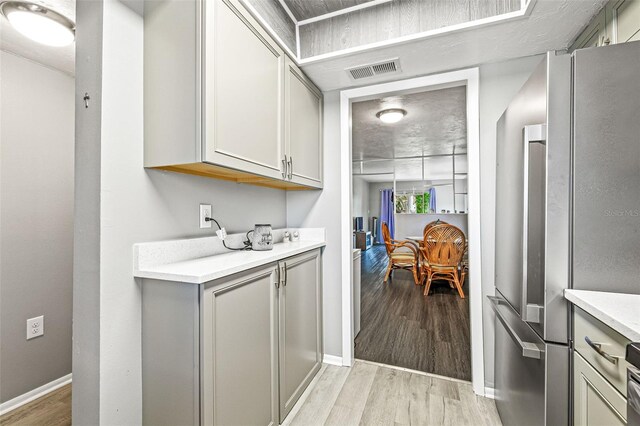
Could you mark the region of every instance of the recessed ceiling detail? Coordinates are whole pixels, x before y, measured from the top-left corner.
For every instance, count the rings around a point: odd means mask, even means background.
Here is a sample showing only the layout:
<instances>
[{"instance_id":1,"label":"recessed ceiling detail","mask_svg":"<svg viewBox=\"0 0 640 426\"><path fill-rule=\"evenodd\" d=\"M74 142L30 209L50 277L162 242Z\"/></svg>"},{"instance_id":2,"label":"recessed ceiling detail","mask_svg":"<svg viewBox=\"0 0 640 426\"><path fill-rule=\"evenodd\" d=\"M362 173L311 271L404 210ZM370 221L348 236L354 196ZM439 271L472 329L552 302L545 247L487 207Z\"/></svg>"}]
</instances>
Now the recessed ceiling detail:
<instances>
[{"instance_id":1,"label":"recessed ceiling detail","mask_svg":"<svg viewBox=\"0 0 640 426\"><path fill-rule=\"evenodd\" d=\"M371 2L373 0L282 0L289 9L297 21L302 21L356 6Z\"/></svg>"}]
</instances>

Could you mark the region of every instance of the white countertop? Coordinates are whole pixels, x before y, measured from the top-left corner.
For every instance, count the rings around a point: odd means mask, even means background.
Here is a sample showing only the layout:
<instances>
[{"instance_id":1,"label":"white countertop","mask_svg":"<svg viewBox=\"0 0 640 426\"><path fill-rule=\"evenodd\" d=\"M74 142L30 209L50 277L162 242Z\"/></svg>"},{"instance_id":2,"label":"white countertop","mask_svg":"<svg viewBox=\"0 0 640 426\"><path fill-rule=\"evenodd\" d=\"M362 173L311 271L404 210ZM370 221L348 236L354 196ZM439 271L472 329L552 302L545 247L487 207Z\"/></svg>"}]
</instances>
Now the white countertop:
<instances>
[{"instance_id":1,"label":"white countertop","mask_svg":"<svg viewBox=\"0 0 640 426\"><path fill-rule=\"evenodd\" d=\"M568 289L564 293L564 297L571 302L633 342L640 342L640 295Z\"/></svg>"},{"instance_id":2,"label":"white countertop","mask_svg":"<svg viewBox=\"0 0 640 426\"><path fill-rule=\"evenodd\" d=\"M141 243L133 245L133 275L138 278L144 278L198 284L203 283L267 264L308 251L325 246L325 232L323 228L299 228L288 231L299 231L300 241L283 243L284 229L273 230L274 243L272 251L230 251L224 247L218 237L209 237ZM246 238L244 233L229 235L226 241L230 247L242 247L242 240Z\"/></svg>"},{"instance_id":3,"label":"white countertop","mask_svg":"<svg viewBox=\"0 0 640 426\"><path fill-rule=\"evenodd\" d=\"M141 278L146 278L187 283L200 284L270 263L311 250L325 246L325 241L300 241L296 242L274 244L273 249L268 251L239 251L172 263L149 266L142 270L134 270L134 276Z\"/></svg>"}]
</instances>

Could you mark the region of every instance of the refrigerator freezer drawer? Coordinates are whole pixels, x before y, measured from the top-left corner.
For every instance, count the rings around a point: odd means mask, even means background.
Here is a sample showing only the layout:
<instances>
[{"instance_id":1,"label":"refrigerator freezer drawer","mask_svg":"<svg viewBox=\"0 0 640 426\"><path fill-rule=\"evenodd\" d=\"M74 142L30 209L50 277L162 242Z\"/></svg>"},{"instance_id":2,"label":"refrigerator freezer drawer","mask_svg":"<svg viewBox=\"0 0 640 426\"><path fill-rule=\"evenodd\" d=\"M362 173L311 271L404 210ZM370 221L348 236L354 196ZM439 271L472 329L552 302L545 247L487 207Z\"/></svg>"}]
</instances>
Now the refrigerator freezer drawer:
<instances>
[{"instance_id":1,"label":"refrigerator freezer drawer","mask_svg":"<svg viewBox=\"0 0 640 426\"><path fill-rule=\"evenodd\" d=\"M545 343L520 317L503 298L489 297L496 315L495 358L495 391L496 405L504 426L547 425L567 425L569 421L569 350L567 346Z\"/></svg>"}]
</instances>

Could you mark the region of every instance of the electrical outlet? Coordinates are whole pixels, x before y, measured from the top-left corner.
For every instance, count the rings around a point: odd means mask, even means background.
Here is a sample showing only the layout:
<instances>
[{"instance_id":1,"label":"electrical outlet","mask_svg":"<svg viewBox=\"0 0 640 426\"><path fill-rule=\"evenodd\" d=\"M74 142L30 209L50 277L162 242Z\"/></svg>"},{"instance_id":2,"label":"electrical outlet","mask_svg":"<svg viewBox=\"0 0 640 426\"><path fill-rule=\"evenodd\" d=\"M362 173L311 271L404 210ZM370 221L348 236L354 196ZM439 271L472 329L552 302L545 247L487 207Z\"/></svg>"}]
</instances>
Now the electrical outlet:
<instances>
[{"instance_id":1,"label":"electrical outlet","mask_svg":"<svg viewBox=\"0 0 640 426\"><path fill-rule=\"evenodd\" d=\"M31 319L27 319L26 338L27 340L44 335L44 316L39 316Z\"/></svg>"},{"instance_id":2,"label":"electrical outlet","mask_svg":"<svg viewBox=\"0 0 640 426\"><path fill-rule=\"evenodd\" d=\"M207 228L211 228L212 226L212 222L210 221L206 221L206 218L211 217L212 217L212 206L208 204L200 204L200 206L199 225L201 229Z\"/></svg>"}]
</instances>

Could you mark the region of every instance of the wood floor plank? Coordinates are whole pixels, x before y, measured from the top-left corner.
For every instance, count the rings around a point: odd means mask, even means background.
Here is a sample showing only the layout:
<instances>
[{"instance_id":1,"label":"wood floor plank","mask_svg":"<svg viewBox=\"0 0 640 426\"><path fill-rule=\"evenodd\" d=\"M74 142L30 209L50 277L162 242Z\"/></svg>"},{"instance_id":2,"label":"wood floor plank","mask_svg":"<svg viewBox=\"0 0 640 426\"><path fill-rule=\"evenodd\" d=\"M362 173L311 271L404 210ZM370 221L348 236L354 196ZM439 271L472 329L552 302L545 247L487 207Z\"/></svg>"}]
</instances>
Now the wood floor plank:
<instances>
[{"instance_id":1,"label":"wood floor plank","mask_svg":"<svg viewBox=\"0 0 640 426\"><path fill-rule=\"evenodd\" d=\"M390 425L394 424L396 416L396 412L401 400L407 396L401 390L409 388L407 384L410 378L411 374L400 370L385 368L379 368L377 372L367 399L362 417L360 423L362 425Z\"/></svg>"},{"instance_id":2,"label":"wood floor plank","mask_svg":"<svg viewBox=\"0 0 640 426\"><path fill-rule=\"evenodd\" d=\"M338 426L343 425L359 425L365 405L374 380L379 367L375 365L356 361L345 383L325 424Z\"/></svg>"},{"instance_id":3,"label":"wood floor plank","mask_svg":"<svg viewBox=\"0 0 640 426\"><path fill-rule=\"evenodd\" d=\"M290 425L298 425L302 426L311 425L323 425L328 417L342 388L350 373L351 369L343 367L328 365L315 384L305 401L291 421Z\"/></svg>"},{"instance_id":4,"label":"wood floor plank","mask_svg":"<svg viewBox=\"0 0 640 426\"><path fill-rule=\"evenodd\" d=\"M385 284L383 280L387 265L387 258L384 246L377 245L362 253L362 259L361 330L356 339L355 358L382 363L464 380L471 380L471 353L469 303L469 298L461 299L455 290L442 280L434 282L430 295L422 296L423 287L414 284L411 272L402 270L394 271L389 281ZM468 294L468 282L463 287Z\"/></svg>"},{"instance_id":5,"label":"wood floor plank","mask_svg":"<svg viewBox=\"0 0 640 426\"><path fill-rule=\"evenodd\" d=\"M0 417L0 426L31 426L36 425L59 426L66 426L71 425L71 400L72 392L71 383L57 389L44 396L22 406Z\"/></svg>"}]
</instances>

